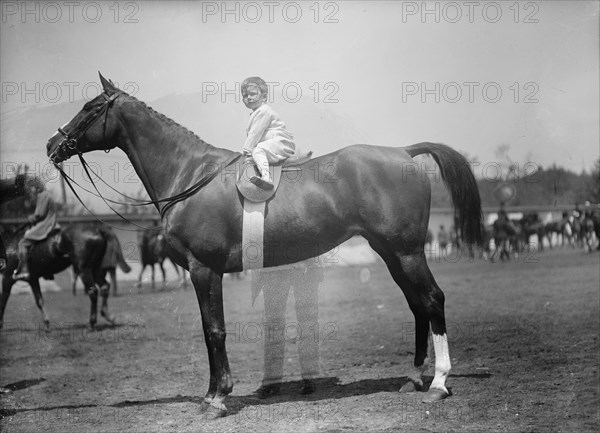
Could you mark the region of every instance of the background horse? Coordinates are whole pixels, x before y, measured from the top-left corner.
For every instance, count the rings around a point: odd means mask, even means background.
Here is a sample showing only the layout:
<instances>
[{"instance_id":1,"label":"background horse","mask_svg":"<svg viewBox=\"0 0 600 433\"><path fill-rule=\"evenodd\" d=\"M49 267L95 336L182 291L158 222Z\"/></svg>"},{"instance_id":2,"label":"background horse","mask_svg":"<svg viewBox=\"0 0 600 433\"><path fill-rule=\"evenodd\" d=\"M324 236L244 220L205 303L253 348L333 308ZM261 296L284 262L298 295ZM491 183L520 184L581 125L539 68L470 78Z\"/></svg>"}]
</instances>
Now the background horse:
<instances>
[{"instance_id":1,"label":"background horse","mask_svg":"<svg viewBox=\"0 0 600 433\"><path fill-rule=\"evenodd\" d=\"M520 239L524 247L530 246L530 240L531 236L536 235L538 240L538 249L543 252L544 246L545 228L543 223L539 217L538 213L534 212L531 212L526 214L521 218L520 222L521 230Z\"/></svg>"},{"instance_id":2,"label":"background horse","mask_svg":"<svg viewBox=\"0 0 600 433\"><path fill-rule=\"evenodd\" d=\"M161 270L163 279L163 289L166 285L166 275L163 263L168 259L173 265L181 284L185 284L185 271L181 269L181 277L179 277L180 273L179 267L175 263L168 253L166 238L163 234L154 230L146 230L139 237L139 243L141 268L136 286L140 290L142 286L142 276L146 267L150 265L151 273L151 286L153 291L155 288L155 265L159 266Z\"/></svg>"},{"instance_id":3,"label":"background horse","mask_svg":"<svg viewBox=\"0 0 600 433\"><path fill-rule=\"evenodd\" d=\"M511 249L516 249L518 240L518 231L515 223L505 218L499 218L492 224L492 235L495 245L495 252L490 256L490 260L495 261L498 254L501 261L510 260L510 253Z\"/></svg>"},{"instance_id":4,"label":"background horse","mask_svg":"<svg viewBox=\"0 0 600 433\"><path fill-rule=\"evenodd\" d=\"M428 335L432 331L435 356L435 375L423 401L437 401L450 395L445 384L451 368L444 308L445 298L428 267L424 247L429 218L431 193L429 180L413 157L423 154L432 155L449 190L465 242L481 242L481 202L476 182L466 158L445 144L421 143L404 148L355 145L317 158L298 166L300 173L293 182L283 181L274 197L267 202L264 223L263 266L268 267L301 261L324 253L356 235L362 235L383 259L394 280L404 293L415 319L416 346L414 364L401 391L425 390L422 375L427 367ZM226 335L222 287L223 273L242 271L246 249L256 245L242 245L243 200L236 188L235 164L241 154L212 146L175 122L122 91L100 76L103 92L92 100L48 141L47 153L55 165L74 155L96 150L109 150L117 146L126 153L154 204L160 212L169 249L177 263L189 270L199 303L210 369L210 380L202 409L207 419L224 416L227 410L225 402L233 387L225 343ZM290 244L298 254L289 255Z\"/></svg>"},{"instance_id":5,"label":"background horse","mask_svg":"<svg viewBox=\"0 0 600 433\"><path fill-rule=\"evenodd\" d=\"M97 300L99 291L102 297L101 315L112 324L114 319L109 315L107 302L109 287L104 278L105 273L101 269L101 263L106 247L106 240L102 233L97 228L72 225L52 233L44 240L35 243L31 249L29 261L30 277L27 281L32 289L36 303L42 314L45 325L49 326L49 319L44 309L44 303L38 278L53 279L53 275L73 266L79 273L91 300L90 327L95 327L97 320ZM3 273L2 286L2 295L0 299L0 327L2 322L4 312L12 287L16 281L13 278L13 272L18 267L17 244L22 234L13 232L6 234L5 240L7 247L7 265Z\"/></svg>"},{"instance_id":6,"label":"background horse","mask_svg":"<svg viewBox=\"0 0 600 433\"><path fill-rule=\"evenodd\" d=\"M582 238L584 240L586 249L590 252L592 252L594 248L594 242L598 242L597 249L600 250L600 210L597 209L593 211L586 211L583 217L582 228L583 233Z\"/></svg>"},{"instance_id":7,"label":"background horse","mask_svg":"<svg viewBox=\"0 0 600 433\"><path fill-rule=\"evenodd\" d=\"M106 250L101 265L101 269L110 275L112 291L113 296L117 296L117 290L118 284L116 276L116 270L117 266L125 273L129 273L131 270L123 255L122 248L119 240L112 230L108 227L100 226L99 229L107 240ZM74 297L76 294L76 287L79 276L78 270L73 267L73 281L72 290Z\"/></svg>"},{"instance_id":8,"label":"background horse","mask_svg":"<svg viewBox=\"0 0 600 433\"><path fill-rule=\"evenodd\" d=\"M581 222L579 218L573 215L568 215L563 219L562 226L562 235L564 243L569 245L574 248L577 246L583 246L583 241L581 236L582 228Z\"/></svg>"},{"instance_id":9,"label":"background horse","mask_svg":"<svg viewBox=\"0 0 600 433\"><path fill-rule=\"evenodd\" d=\"M562 234L562 221L551 221L546 223L544 227L544 231L545 235L548 240L550 248L553 248L553 240L556 235L556 245L563 245L564 241Z\"/></svg>"}]
</instances>

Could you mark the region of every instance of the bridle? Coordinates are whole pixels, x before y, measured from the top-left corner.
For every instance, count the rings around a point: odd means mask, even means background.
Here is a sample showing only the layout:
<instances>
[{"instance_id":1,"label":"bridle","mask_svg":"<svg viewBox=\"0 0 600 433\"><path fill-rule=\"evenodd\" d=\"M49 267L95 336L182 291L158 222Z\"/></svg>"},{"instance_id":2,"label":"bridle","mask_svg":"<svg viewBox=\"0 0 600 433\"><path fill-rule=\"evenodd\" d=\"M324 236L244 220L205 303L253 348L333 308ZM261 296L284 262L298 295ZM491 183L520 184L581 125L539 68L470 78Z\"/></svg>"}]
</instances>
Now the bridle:
<instances>
[{"instance_id":1,"label":"bridle","mask_svg":"<svg viewBox=\"0 0 600 433\"><path fill-rule=\"evenodd\" d=\"M98 176L101 180L113 190L125 197L139 203L125 203L109 200L102 196L91 176L89 170L89 165L84 159L81 151L78 147L78 141L104 113L103 133L105 136L108 111L121 92L116 92L109 96L104 91L100 94L104 99L103 103L88 113L74 125L71 132L67 132L60 126L57 131L64 137L50 157L50 159L76 197L87 211L99 221L118 229L120 228L100 219L88 208L79 196L72 185L74 183L81 187L66 173L55 160L57 156L65 160L69 155L68 150L76 152L89 179L97 193L95 195L101 198L113 212L126 222L144 230L155 229L162 229L162 227L142 227L127 219L107 202L136 206L155 205L159 210L162 219L169 208L177 203L192 196L209 183L225 168L239 159L242 154L236 153L227 161L219 165L217 169L203 177L197 182L182 192L166 198L146 201L125 195L108 184ZM161 203L165 204L160 208Z\"/></svg>"},{"instance_id":2,"label":"bridle","mask_svg":"<svg viewBox=\"0 0 600 433\"><path fill-rule=\"evenodd\" d=\"M101 116L104 112L103 134L106 132L106 125L109 108L121 93L116 92L109 96L104 92L100 94L104 98L104 102L93 110L88 113L73 127L71 132L67 132L61 127L58 128L58 132L64 137L54 152L50 155L50 159L54 164L54 158L58 156L63 159L68 156L67 149L79 153L81 153L77 147L78 143L77 142Z\"/></svg>"}]
</instances>

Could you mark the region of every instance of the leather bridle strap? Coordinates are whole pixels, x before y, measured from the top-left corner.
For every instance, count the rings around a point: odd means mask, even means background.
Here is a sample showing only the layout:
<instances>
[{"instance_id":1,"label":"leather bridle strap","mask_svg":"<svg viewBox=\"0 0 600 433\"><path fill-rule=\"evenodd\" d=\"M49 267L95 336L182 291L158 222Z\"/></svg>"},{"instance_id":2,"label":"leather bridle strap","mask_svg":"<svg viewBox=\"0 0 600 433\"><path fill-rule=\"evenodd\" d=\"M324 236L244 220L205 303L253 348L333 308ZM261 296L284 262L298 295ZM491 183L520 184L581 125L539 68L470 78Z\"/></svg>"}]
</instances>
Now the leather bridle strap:
<instances>
[{"instance_id":1,"label":"leather bridle strap","mask_svg":"<svg viewBox=\"0 0 600 433\"><path fill-rule=\"evenodd\" d=\"M192 196L205 186L209 184L215 177L223 171L223 169L235 163L242 155L238 153L234 156L225 164L220 164L219 168L205 177L195 184L181 193L166 199L158 200L154 203L163 202L167 202L160 211L161 218L163 218L166 212L175 204Z\"/></svg>"}]
</instances>

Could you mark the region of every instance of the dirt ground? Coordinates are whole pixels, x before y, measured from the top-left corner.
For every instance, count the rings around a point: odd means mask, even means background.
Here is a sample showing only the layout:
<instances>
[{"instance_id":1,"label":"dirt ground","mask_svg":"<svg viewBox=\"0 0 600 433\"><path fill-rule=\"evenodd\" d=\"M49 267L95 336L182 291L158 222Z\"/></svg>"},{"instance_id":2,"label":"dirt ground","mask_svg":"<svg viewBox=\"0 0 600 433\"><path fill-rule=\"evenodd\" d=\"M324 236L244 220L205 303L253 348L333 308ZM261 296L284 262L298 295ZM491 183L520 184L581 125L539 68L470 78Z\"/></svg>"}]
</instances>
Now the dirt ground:
<instances>
[{"instance_id":1,"label":"dirt ground","mask_svg":"<svg viewBox=\"0 0 600 433\"><path fill-rule=\"evenodd\" d=\"M208 422L198 411L208 384L209 372L195 292L170 285L152 293L148 287L139 295L131 281L121 284L121 295L108 301L118 324L110 327L100 318L98 331L87 331L89 300L80 293L74 298L69 289L44 295L52 324L46 333L31 294L13 296L9 301L1 338L0 361L0 384L14 391L1 396L2 432L82 432L314 431L499 432L599 431L599 318L600 256L568 248L521 256L517 261L493 264L482 260L430 260L432 271L445 293L452 371L447 383L453 395L438 404L422 404L420 393L398 394L414 354L414 319L402 294L381 263L366 269L338 266L328 270L319 295L321 377L315 394L301 396L297 348L291 339L286 348L285 383L280 396L261 400L254 394L262 379L263 343L255 330L263 316L261 296L251 307L249 279L225 280L225 305L228 328L228 353L235 384L228 405L228 417ZM294 322L294 308L288 308L289 320Z\"/></svg>"}]
</instances>

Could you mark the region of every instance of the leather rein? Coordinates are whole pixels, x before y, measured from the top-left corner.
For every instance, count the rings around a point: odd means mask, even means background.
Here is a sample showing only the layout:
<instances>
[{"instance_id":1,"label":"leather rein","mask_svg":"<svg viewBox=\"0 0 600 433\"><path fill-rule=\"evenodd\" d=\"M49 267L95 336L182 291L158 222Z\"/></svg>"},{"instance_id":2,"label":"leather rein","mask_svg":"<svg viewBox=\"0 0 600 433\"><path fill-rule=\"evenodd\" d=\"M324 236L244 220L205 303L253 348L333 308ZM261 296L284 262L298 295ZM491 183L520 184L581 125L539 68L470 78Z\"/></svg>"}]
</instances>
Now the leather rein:
<instances>
[{"instance_id":1,"label":"leather rein","mask_svg":"<svg viewBox=\"0 0 600 433\"><path fill-rule=\"evenodd\" d=\"M123 203L108 199L102 196L91 176L90 167L83 157L83 153L79 150L77 142L104 113L103 135L106 133L106 124L109 109L121 93L116 92L109 96L103 91L104 103L84 116L73 128L71 132L67 132L62 128L58 127L58 132L64 137L50 157L51 161L82 206L99 221L112 227L123 230L130 230L118 227L102 220L88 208L73 187L73 183L81 188L102 199L108 207L124 221L145 230L153 230L162 229L162 226L154 227L143 227L129 220L111 206L108 201L116 204L138 206L155 205L159 210L162 219L168 210L177 203L191 197L207 185L225 168L234 163L240 158L241 154L237 153L225 163L219 164L217 169L203 177L197 182L182 192L166 198L155 200L142 200L125 195L108 184L95 173L102 182L121 195L139 203ZM55 161L56 156L66 159L67 149L76 152L81 162L87 176L94 187L96 194L86 189L73 180ZM164 204L161 209L160 204ZM136 229L131 231L140 231Z\"/></svg>"}]
</instances>

